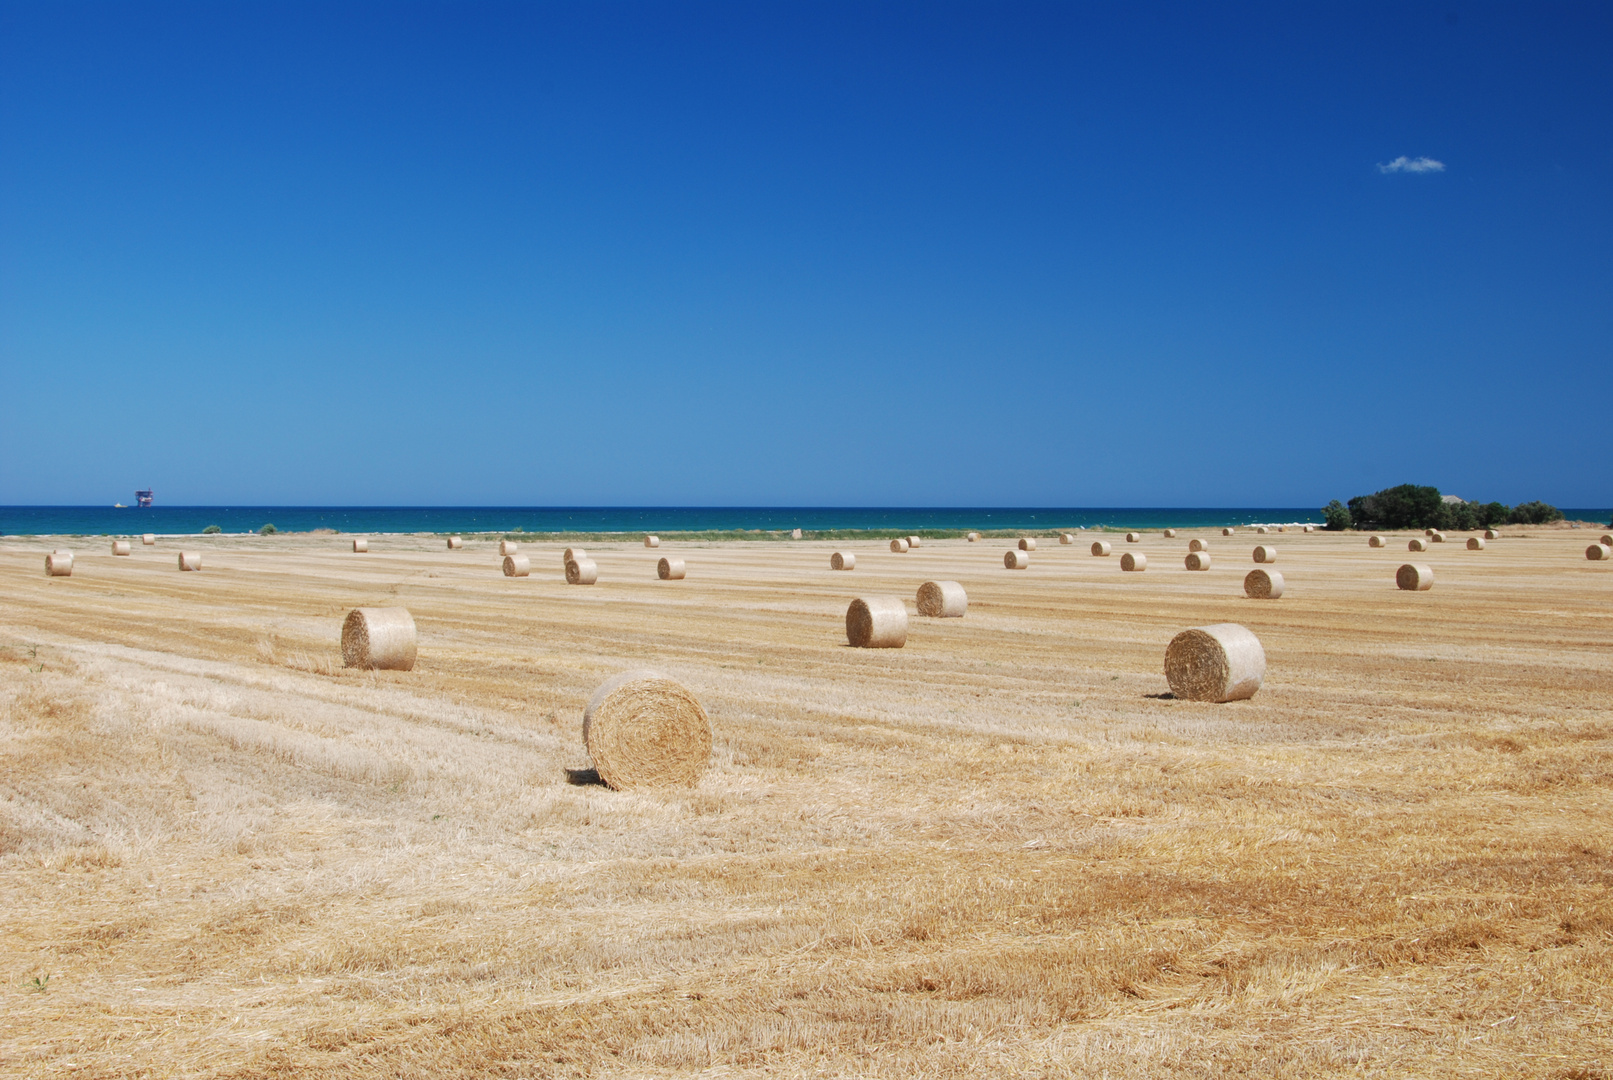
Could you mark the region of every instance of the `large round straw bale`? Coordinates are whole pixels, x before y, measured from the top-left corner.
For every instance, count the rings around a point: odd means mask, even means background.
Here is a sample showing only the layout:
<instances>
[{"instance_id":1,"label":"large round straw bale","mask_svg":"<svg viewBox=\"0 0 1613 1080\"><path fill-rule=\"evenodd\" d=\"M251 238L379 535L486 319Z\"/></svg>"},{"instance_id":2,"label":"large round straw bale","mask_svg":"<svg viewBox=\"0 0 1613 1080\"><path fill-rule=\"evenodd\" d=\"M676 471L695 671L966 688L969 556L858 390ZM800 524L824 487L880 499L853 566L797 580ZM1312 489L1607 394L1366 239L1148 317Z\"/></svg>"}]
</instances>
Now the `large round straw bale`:
<instances>
[{"instance_id":1,"label":"large round straw bale","mask_svg":"<svg viewBox=\"0 0 1613 1080\"><path fill-rule=\"evenodd\" d=\"M1414 538L1408 541L1408 550L1415 552L1423 552L1428 550L1428 541L1422 538Z\"/></svg>"},{"instance_id":2,"label":"large round straw bale","mask_svg":"<svg viewBox=\"0 0 1613 1080\"><path fill-rule=\"evenodd\" d=\"M1466 546L1468 550L1484 550L1486 544L1485 540L1479 537L1469 537L1466 542Z\"/></svg>"},{"instance_id":3,"label":"large round straw bale","mask_svg":"<svg viewBox=\"0 0 1613 1080\"><path fill-rule=\"evenodd\" d=\"M671 559L663 557L658 562L657 572L659 580L679 580L684 579L686 572L686 565L684 559Z\"/></svg>"},{"instance_id":4,"label":"large round straw bale","mask_svg":"<svg viewBox=\"0 0 1613 1080\"><path fill-rule=\"evenodd\" d=\"M459 550L463 548L463 539L459 536L451 536L446 538L446 545L448 550Z\"/></svg>"},{"instance_id":5,"label":"large round straw bale","mask_svg":"<svg viewBox=\"0 0 1613 1080\"><path fill-rule=\"evenodd\" d=\"M1136 543L1141 541L1142 537L1140 533L1134 532L1128 532L1126 535L1126 541L1129 543Z\"/></svg>"},{"instance_id":6,"label":"large round straw bale","mask_svg":"<svg viewBox=\"0 0 1613 1080\"><path fill-rule=\"evenodd\" d=\"M1409 591L1425 591L1431 588L1433 583L1433 572L1430 566L1422 564L1404 564L1397 570L1396 581L1398 589Z\"/></svg>"},{"instance_id":7,"label":"large round straw bale","mask_svg":"<svg viewBox=\"0 0 1613 1080\"><path fill-rule=\"evenodd\" d=\"M645 548L658 548L660 544L660 538L655 535L646 535L643 540Z\"/></svg>"},{"instance_id":8,"label":"large round straw bale","mask_svg":"<svg viewBox=\"0 0 1613 1080\"><path fill-rule=\"evenodd\" d=\"M151 546L155 544L155 535L150 533L141 535L142 545Z\"/></svg>"},{"instance_id":9,"label":"large round straw bale","mask_svg":"<svg viewBox=\"0 0 1613 1080\"><path fill-rule=\"evenodd\" d=\"M1274 563L1276 556L1276 549L1268 545L1259 545L1253 549L1253 561L1257 563L1265 564Z\"/></svg>"},{"instance_id":10,"label":"large round straw bale","mask_svg":"<svg viewBox=\"0 0 1613 1080\"><path fill-rule=\"evenodd\" d=\"M1198 538L1190 539L1189 546L1189 552L1202 552L1208 550L1208 546L1207 541Z\"/></svg>"},{"instance_id":11,"label":"large round straw bale","mask_svg":"<svg viewBox=\"0 0 1613 1080\"><path fill-rule=\"evenodd\" d=\"M1586 550L1586 558L1591 561L1606 561L1613 557L1613 546L1601 543L1589 545Z\"/></svg>"},{"instance_id":12,"label":"large round straw bale","mask_svg":"<svg viewBox=\"0 0 1613 1080\"><path fill-rule=\"evenodd\" d=\"M178 568L182 571L200 571L202 567L202 558L200 552L188 551L183 551L178 554Z\"/></svg>"},{"instance_id":13,"label":"large round straw bale","mask_svg":"<svg viewBox=\"0 0 1613 1080\"><path fill-rule=\"evenodd\" d=\"M1500 538L1500 533L1494 529L1486 529L1482 537L1487 540L1494 540Z\"/></svg>"},{"instance_id":14,"label":"large round straw bale","mask_svg":"<svg viewBox=\"0 0 1613 1080\"><path fill-rule=\"evenodd\" d=\"M963 617L967 609L967 595L960 583L953 581L927 581L919 587L916 598L918 614L928 617Z\"/></svg>"},{"instance_id":15,"label":"large round straw bale","mask_svg":"<svg viewBox=\"0 0 1613 1080\"><path fill-rule=\"evenodd\" d=\"M1005 553L1004 564L1006 569L1026 569L1029 565L1029 553L1019 549L1010 549Z\"/></svg>"},{"instance_id":16,"label":"large round straw bale","mask_svg":"<svg viewBox=\"0 0 1613 1080\"><path fill-rule=\"evenodd\" d=\"M906 538L911 549L919 549L922 545L922 538L917 535L913 535Z\"/></svg>"},{"instance_id":17,"label":"large round straw bale","mask_svg":"<svg viewBox=\"0 0 1613 1080\"><path fill-rule=\"evenodd\" d=\"M613 789L694 785L708 766L712 742L711 722L698 699L683 685L655 671L641 669L618 674L598 687L584 712L583 733L586 749L601 779Z\"/></svg>"},{"instance_id":18,"label":"large round straw bale","mask_svg":"<svg viewBox=\"0 0 1613 1080\"><path fill-rule=\"evenodd\" d=\"M598 578L598 571L596 563L590 559L585 558L580 560L574 560L566 562L565 573L567 583L574 585L590 585L596 583Z\"/></svg>"},{"instance_id":19,"label":"large round straw bale","mask_svg":"<svg viewBox=\"0 0 1613 1080\"><path fill-rule=\"evenodd\" d=\"M1090 550L1093 556L1109 556L1112 552L1112 544L1107 541L1096 541L1092 543Z\"/></svg>"},{"instance_id":20,"label":"large round straw bale","mask_svg":"<svg viewBox=\"0 0 1613 1080\"><path fill-rule=\"evenodd\" d=\"M791 538L795 540L802 539L803 534L801 529L797 527L792 530Z\"/></svg>"},{"instance_id":21,"label":"large round straw bale","mask_svg":"<svg viewBox=\"0 0 1613 1080\"><path fill-rule=\"evenodd\" d=\"M1029 552L1036 550L1036 539L1029 537L1020 538L1017 544L1018 550Z\"/></svg>"},{"instance_id":22,"label":"large round straw bale","mask_svg":"<svg viewBox=\"0 0 1613 1080\"><path fill-rule=\"evenodd\" d=\"M1284 588L1284 581L1280 572L1256 568L1247 574L1244 581L1246 596L1258 599L1274 599L1282 596Z\"/></svg>"},{"instance_id":23,"label":"large round straw bale","mask_svg":"<svg viewBox=\"0 0 1613 1080\"><path fill-rule=\"evenodd\" d=\"M352 551L356 553L364 553L368 552L368 540L363 538L357 538L352 541Z\"/></svg>"},{"instance_id":24,"label":"large round straw bale","mask_svg":"<svg viewBox=\"0 0 1613 1080\"><path fill-rule=\"evenodd\" d=\"M969 542L978 542L980 539L980 533L971 531L966 534L966 540Z\"/></svg>"},{"instance_id":25,"label":"large round straw bale","mask_svg":"<svg viewBox=\"0 0 1613 1080\"><path fill-rule=\"evenodd\" d=\"M1260 526L1255 530L1259 534L1267 534L1269 530L1266 526Z\"/></svg>"},{"instance_id":26,"label":"large round straw bale","mask_svg":"<svg viewBox=\"0 0 1613 1080\"><path fill-rule=\"evenodd\" d=\"M904 553L908 551L910 546L908 541L904 538L895 538L890 541L889 550L894 553Z\"/></svg>"},{"instance_id":27,"label":"large round straw bale","mask_svg":"<svg viewBox=\"0 0 1613 1080\"><path fill-rule=\"evenodd\" d=\"M860 598L853 601L848 608L846 618L846 630L849 643L854 647L867 648L899 648L905 645L908 626L907 612L903 600L887 597L876 597L867 599Z\"/></svg>"},{"instance_id":28,"label":"large round straw bale","mask_svg":"<svg viewBox=\"0 0 1613 1080\"><path fill-rule=\"evenodd\" d=\"M505 577L525 577L530 575L530 564L529 557L525 555L513 554L504 556L502 562L502 571Z\"/></svg>"},{"instance_id":29,"label":"large round straw bale","mask_svg":"<svg viewBox=\"0 0 1613 1080\"><path fill-rule=\"evenodd\" d=\"M1195 551L1188 554L1185 560L1186 569L1193 571L1209 570L1211 563L1211 557L1208 551Z\"/></svg>"},{"instance_id":30,"label":"large round straw bale","mask_svg":"<svg viewBox=\"0 0 1613 1080\"><path fill-rule=\"evenodd\" d=\"M1075 539L1074 534L1067 532L1061 532L1059 538L1060 545L1069 545L1074 543Z\"/></svg>"},{"instance_id":31,"label":"large round straw bale","mask_svg":"<svg viewBox=\"0 0 1613 1080\"><path fill-rule=\"evenodd\" d=\"M71 576L74 558L70 552L55 551L45 556L45 567L47 576Z\"/></svg>"},{"instance_id":32,"label":"large round straw bale","mask_svg":"<svg viewBox=\"0 0 1613 1080\"><path fill-rule=\"evenodd\" d=\"M837 571L854 569L856 562L854 553L837 551L831 555L830 564L831 569Z\"/></svg>"},{"instance_id":33,"label":"large round straw bale","mask_svg":"<svg viewBox=\"0 0 1613 1080\"><path fill-rule=\"evenodd\" d=\"M1428 538L1431 543L1441 543L1445 542L1445 535L1441 532L1437 530L1432 530L1429 534Z\"/></svg>"},{"instance_id":34,"label":"large round straw bale","mask_svg":"<svg viewBox=\"0 0 1613 1080\"><path fill-rule=\"evenodd\" d=\"M508 556L517 554L519 550L519 543L506 540L501 540L499 544L499 554L502 556Z\"/></svg>"},{"instance_id":35,"label":"large round straw bale","mask_svg":"<svg viewBox=\"0 0 1613 1080\"><path fill-rule=\"evenodd\" d=\"M1194 701L1223 702L1251 698L1262 685L1266 664L1263 648L1253 632L1238 624L1224 623L1185 630L1174 637L1167 647L1165 658L1165 674L1175 698Z\"/></svg>"},{"instance_id":36,"label":"large round straw bale","mask_svg":"<svg viewBox=\"0 0 1613 1080\"><path fill-rule=\"evenodd\" d=\"M1147 554L1127 552L1122 555L1120 562L1121 569L1126 572L1134 572L1145 571L1147 564Z\"/></svg>"},{"instance_id":37,"label":"large round straw bale","mask_svg":"<svg viewBox=\"0 0 1613 1080\"><path fill-rule=\"evenodd\" d=\"M112 554L115 556L127 556L131 555L132 549L129 540L114 540L112 544Z\"/></svg>"},{"instance_id":38,"label":"large round straw bale","mask_svg":"<svg viewBox=\"0 0 1613 1080\"><path fill-rule=\"evenodd\" d=\"M1382 535L1373 535L1369 537L1369 547L1376 548L1382 548L1386 546L1387 541Z\"/></svg>"},{"instance_id":39,"label":"large round straw bale","mask_svg":"<svg viewBox=\"0 0 1613 1080\"><path fill-rule=\"evenodd\" d=\"M370 669L411 670L416 660L417 643L415 622L407 609L399 607L378 608L362 607L351 611L344 620L341 638L344 664L349 667Z\"/></svg>"},{"instance_id":40,"label":"large round straw bale","mask_svg":"<svg viewBox=\"0 0 1613 1080\"><path fill-rule=\"evenodd\" d=\"M1230 536L1234 535L1235 530L1230 527L1224 527L1221 532L1223 536Z\"/></svg>"},{"instance_id":41,"label":"large round straw bale","mask_svg":"<svg viewBox=\"0 0 1613 1080\"><path fill-rule=\"evenodd\" d=\"M563 564L575 561L579 562L588 558L585 550L580 548L566 548L563 553Z\"/></svg>"}]
</instances>

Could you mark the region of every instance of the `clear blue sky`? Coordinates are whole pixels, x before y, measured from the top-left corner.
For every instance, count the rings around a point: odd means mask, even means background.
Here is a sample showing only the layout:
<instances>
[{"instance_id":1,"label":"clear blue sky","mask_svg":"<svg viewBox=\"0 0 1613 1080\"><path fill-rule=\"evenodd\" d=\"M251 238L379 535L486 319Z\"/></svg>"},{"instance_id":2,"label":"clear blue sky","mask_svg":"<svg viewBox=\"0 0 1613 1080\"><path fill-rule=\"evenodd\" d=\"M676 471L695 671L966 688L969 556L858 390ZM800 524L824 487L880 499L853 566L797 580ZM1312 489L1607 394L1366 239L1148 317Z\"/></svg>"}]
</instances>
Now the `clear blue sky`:
<instances>
[{"instance_id":1,"label":"clear blue sky","mask_svg":"<svg viewBox=\"0 0 1613 1080\"><path fill-rule=\"evenodd\" d=\"M173 504L1314 505L1410 480L1471 498L1613 505L1613 7L1594 5L825 4L209 3L0 3L0 503L112 503L148 483Z\"/></svg>"}]
</instances>

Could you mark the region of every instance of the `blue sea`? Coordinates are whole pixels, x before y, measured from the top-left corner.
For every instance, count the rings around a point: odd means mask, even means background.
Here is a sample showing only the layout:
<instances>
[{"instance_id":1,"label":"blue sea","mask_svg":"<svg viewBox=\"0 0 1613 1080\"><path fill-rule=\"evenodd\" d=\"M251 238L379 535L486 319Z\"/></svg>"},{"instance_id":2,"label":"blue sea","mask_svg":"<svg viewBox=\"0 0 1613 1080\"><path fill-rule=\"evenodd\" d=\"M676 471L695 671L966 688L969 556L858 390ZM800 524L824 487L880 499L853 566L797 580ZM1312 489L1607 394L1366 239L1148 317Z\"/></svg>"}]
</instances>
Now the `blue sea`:
<instances>
[{"instance_id":1,"label":"blue sea","mask_svg":"<svg viewBox=\"0 0 1613 1080\"><path fill-rule=\"evenodd\" d=\"M1323 521L1319 508L1106 508L672 507L204 507L158 506L149 508L0 506L0 535L129 535L133 534L190 535L216 524L226 534L256 533L266 523L285 533L329 529L345 533L620 532L823 530L878 530L1047 529L1085 527L1156 529ZM1609 510L1564 509L1568 519L1607 521Z\"/></svg>"}]
</instances>

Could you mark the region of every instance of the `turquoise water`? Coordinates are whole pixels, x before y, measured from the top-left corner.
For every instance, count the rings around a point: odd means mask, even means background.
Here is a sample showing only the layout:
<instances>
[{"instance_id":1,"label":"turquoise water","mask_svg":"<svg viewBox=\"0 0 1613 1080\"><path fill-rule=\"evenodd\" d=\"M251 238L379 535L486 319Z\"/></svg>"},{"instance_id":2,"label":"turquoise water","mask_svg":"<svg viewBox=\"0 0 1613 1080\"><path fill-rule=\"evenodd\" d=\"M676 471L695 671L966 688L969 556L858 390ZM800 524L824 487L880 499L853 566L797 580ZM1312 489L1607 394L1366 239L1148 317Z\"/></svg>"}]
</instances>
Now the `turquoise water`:
<instances>
[{"instance_id":1,"label":"turquoise water","mask_svg":"<svg viewBox=\"0 0 1613 1080\"><path fill-rule=\"evenodd\" d=\"M0 507L0 535L194 534L213 524L227 533L257 532L267 522L288 533L328 528L347 533L616 532L630 533L729 530L878 530L1046 529L1101 526L1145 529L1201 528L1260 523L1322 522L1319 508L1058 508L520 507L133 507ZM1609 510L1564 510L1569 519L1608 521Z\"/></svg>"}]
</instances>

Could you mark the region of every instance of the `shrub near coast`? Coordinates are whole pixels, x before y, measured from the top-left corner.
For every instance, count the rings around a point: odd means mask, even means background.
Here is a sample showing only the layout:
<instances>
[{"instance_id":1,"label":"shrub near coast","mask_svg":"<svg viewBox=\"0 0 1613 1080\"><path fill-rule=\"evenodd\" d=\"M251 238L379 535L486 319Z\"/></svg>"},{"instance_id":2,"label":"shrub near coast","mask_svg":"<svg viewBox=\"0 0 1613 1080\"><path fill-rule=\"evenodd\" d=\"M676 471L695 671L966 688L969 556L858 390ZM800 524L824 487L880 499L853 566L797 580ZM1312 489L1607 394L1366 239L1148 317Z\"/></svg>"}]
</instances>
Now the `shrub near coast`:
<instances>
[{"instance_id":1,"label":"shrub near coast","mask_svg":"<svg viewBox=\"0 0 1613 1080\"><path fill-rule=\"evenodd\" d=\"M1436 487L1404 484L1349 499L1347 506L1335 499L1323 509L1325 528L1330 530L1359 529L1443 529L1469 531L1509 524L1536 525L1562 520L1563 514L1555 507L1537 500L1509 507L1499 502L1482 503L1459 500L1447 501Z\"/></svg>"}]
</instances>

